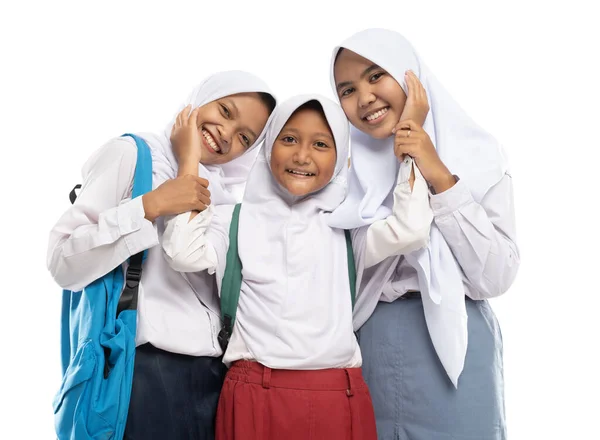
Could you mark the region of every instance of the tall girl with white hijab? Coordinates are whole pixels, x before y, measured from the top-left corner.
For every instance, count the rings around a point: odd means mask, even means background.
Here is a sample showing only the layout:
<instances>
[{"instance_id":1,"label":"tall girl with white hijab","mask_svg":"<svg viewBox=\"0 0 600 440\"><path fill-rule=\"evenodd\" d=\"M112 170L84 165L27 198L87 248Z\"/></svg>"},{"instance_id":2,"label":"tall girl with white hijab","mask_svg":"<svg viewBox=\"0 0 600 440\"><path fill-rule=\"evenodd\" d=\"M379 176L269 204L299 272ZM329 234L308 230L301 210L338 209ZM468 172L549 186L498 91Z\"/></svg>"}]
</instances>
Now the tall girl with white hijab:
<instances>
[{"instance_id":1,"label":"tall girl with white hijab","mask_svg":"<svg viewBox=\"0 0 600 440\"><path fill-rule=\"evenodd\" d=\"M352 325L352 303L348 253L344 230L328 226L328 216L346 197L349 125L339 105L319 95L300 95L287 100L274 111L266 136L264 148L250 174L239 217L238 252L243 268L239 304L230 342L224 356L224 362L230 365L220 399L217 420L217 438L221 440L241 439L245 440L376 439L375 423L370 396L361 373L362 358ZM219 281L225 272L229 242L228 233L231 214L215 211L209 228L197 217L210 217L206 210L190 221L187 213L168 220L163 245L172 267L182 271L215 270ZM399 252L417 249L426 245L431 217L425 221L413 220L400 224L398 232L403 241L395 246ZM404 184L398 191L398 211L429 211L427 194L420 198L411 196L409 167Z\"/></svg>"},{"instance_id":2,"label":"tall girl with white hijab","mask_svg":"<svg viewBox=\"0 0 600 440\"><path fill-rule=\"evenodd\" d=\"M331 67L332 86L351 124L352 158L348 197L328 219L330 226L355 229L358 272L363 294L358 302L354 320L364 358L364 374L372 394L380 439L426 440L459 439L493 440L506 438L503 386L502 341L499 325L486 299L505 293L514 280L519 264L519 253L516 245L512 179L501 148L495 139L472 121L430 72L407 40L397 33L381 29L370 29L355 34L334 49ZM391 233L382 241L372 240L392 213L393 193L399 171L399 159L407 159L416 164L430 188L430 203L434 217L428 247L405 256L392 255L386 250L398 240Z\"/></svg>"},{"instance_id":3,"label":"tall girl with white hijab","mask_svg":"<svg viewBox=\"0 0 600 440\"><path fill-rule=\"evenodd\" d=\"M133 179L137 157L136 143L129 136L111 140L93 154L83 168L83 186L73 206L69 208L52 229L48 246L47 265L56 282L64 289L78 291L141 251L149 249L139 288L135 365L129 412L124 438L132 440L181 440L214 438L214 422L219 394L225 373L221 360L222 351L217 340L220 327L219 307L215 278L206 272L182 275L169 267L158 244L164 231L163 217L193 210L213 210L213 205L232 204L240 200L249 171L256 157L268 118L276 103L265 83L254 75L240 71L229 71L212 75L194 89L182 111L164 132L139 134L151 148L154 190L131 200ZM186 175L178 166L174 150L184 149L191 129L203 140L190 154L196 160L194 172Z\"/></svg>"}]
</instances>

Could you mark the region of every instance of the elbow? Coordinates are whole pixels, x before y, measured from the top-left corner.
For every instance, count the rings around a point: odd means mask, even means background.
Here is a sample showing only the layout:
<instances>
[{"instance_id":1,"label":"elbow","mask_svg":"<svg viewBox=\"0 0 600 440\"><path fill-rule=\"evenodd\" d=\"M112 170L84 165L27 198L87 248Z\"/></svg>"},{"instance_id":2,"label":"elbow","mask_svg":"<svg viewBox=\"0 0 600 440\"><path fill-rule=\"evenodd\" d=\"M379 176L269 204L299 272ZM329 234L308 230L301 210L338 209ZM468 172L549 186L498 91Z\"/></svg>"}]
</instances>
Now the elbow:
<instances>
[{"instance_id":1,"label":"elbow","mask_svg":"<svg viewBox=\"0 0 600 440\"><path fill-rule=\"evenodd\" d=\"M407 254L424 248L428 247L430 242L430 225L422 228L414 231L411 237L410 243L408 243L407 248L403 253Z\"/></svg>"},{"instance_id":2,"label":"elbow","mask_svg":"<svg viewBox=\"0 0 600 440\"><path fill-rule=\"evenodd\" d=\"M53 259L47 262L47 267L54 281L63 289L77 292L82 290L86 286L78 283L73 279L73 272L68 266L65 262L59 259Z\"/></svg>"},{"instance_id":3,"label":"elbow","mask_svg":"<svg viewBox=\"0 0 600 440\"><path fill-rule=\"evenodd\" d=\"M519 263L518 258L512 258L501 271L499 271L495 274L489 274L483 273L479 281L474 283L470 283L469 289L467 289L467 295L474 300L481 300L494 298L503 295L510 289L513 284L519 269Z\"/></svg>"},{"instance_id":4,"label":"elbow","mask_svg":"<svg viewBox=\"0 0 600 440\"><path fill-rule=\"evenodd\" d=\"M415 235L415 243L416 249L420 249L423 248L428 247L430 242L430 238L431 224L428 224L427 226L419 230Z\"/></svg>"},{"instance_id":5,"label":"elbow","mask_svg":"<svg viewBox=\"0 0 600 440\"><path fill-rule=\"evenodd\" d=\"M170 267L175 271L185 273L203 271L201 270L207 269L202 267L202 265L196 264L187 260L184 258L174 257L176 258L167 258L167 261Z\"/></svg>"},{"instance_id":6,"label":"elbow","mask_svg":"<svg viewBox=\"0 0 600 440\"><path fill-rule=\"evenodd\" d=\"M193 254L188 254L181 252L170 255L163 251L163 255L167 261L168 265L175 271L184 273L199 272L206 270L210 270L213 266L207 258L195 258Z\"/></svg>"}]
</instances>

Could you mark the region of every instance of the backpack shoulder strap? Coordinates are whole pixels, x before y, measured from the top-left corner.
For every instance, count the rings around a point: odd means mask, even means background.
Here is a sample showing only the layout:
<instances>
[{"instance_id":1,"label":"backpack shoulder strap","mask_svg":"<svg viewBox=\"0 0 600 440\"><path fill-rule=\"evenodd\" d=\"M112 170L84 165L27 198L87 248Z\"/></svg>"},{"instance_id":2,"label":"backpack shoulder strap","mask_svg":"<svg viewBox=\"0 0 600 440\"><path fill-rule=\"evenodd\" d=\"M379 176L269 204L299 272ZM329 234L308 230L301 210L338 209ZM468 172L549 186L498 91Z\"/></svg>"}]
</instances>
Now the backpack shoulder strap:
<instances>
[{"instance_id":1,"label":"backpack shoulder strap","mask_svg":"<svg viewBox=\"0 0 600 440\"><path fill-rule=\"evenodd\" d=\"M355 261L353 253L351 234L351 230L344 230L346 241L347 254L348 268L349 281L351 293L352 308L355 304L356 298L356 277L357 279Z\"/></svg>"},{"instance_id":2,"label":"backpack shoulder strap","mask_svg":"<svg viewBox=\"0 0 600 440\"><path fill-rule=\"evenodd\" d=\"M242 264L238 252L238 240L239 218L241 204L236 204L232 216L229 232L229 245L226 258L226 266L221 286L221 293L220 297L221 309L221 316L223 323L223 327L218 336L218 340L221 347L225 352L232 333L238 305L242 280Z\"/></svg>"},{"instance_id":3,"label":"backpack shoulder strap","mask_svg":"<svg viewBox=\"0 0 600 440\"><path fill-rule=\"evenodd\" d=\"M132 199L148 192L152 191L152 160L149 147L145 140L138 136L133 134L124 134L123 137L127 136L132 138L135 142L137 147L137 158L135 172L133 182ZM125 279L125 285L118 304L117 311L117 317L123 310L137 310L139 283L141 279L142 271L142 264L146 257L147 251L145 250L137 254L131 256Z\"/></svg>"}]
</instances>

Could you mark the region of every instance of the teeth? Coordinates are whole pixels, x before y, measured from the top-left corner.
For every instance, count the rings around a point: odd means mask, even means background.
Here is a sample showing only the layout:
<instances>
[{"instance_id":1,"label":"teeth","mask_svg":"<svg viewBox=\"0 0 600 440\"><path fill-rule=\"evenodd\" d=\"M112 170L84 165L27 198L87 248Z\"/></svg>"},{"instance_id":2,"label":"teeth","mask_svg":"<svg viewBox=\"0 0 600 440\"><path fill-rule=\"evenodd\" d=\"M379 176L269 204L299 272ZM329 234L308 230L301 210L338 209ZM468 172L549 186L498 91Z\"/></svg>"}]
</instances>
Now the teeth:
<instances>
[{"instance_id":1,"label":"teeth","mask_svg":"<svg viewBox=\"0 0 600 440\"><path fill-rule=\"evenodd\" d=\"M286 171L292 174L295 174L305 176L313 176L316 174L312 173L304 172L293 170L288 170Z\"/></svg>"},{"instance_id":2,"label":"teeth","mask_svg":"<svg viewBox=\"0 0 600 440\"><path fill-rule=\"evenodd\" d=\"M207 142L214 151L218 152L222 151L221 150L218 146L209 132L204 129L203 128L202 133Z\"/></svg>"},{"instance_id":3,"label":"teeth","mask_svg":"<svg viewBox=\"0 0 600 440\"><path fill-rule=\"evenodd\" d=\"M374 120L382 116L387 112L389 108L387 107L367 116L366 117L367 120L370 121Z\"/></svg>"}]
</instances>

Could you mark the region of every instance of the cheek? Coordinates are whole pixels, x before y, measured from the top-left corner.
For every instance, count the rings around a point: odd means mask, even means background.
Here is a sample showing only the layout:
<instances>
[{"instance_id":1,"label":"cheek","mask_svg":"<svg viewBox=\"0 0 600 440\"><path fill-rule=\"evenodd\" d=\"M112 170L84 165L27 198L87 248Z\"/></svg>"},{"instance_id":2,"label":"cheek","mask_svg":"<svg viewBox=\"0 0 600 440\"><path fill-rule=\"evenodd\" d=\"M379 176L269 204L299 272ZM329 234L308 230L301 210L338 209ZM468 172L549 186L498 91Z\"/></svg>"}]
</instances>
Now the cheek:
<instances>
[{"instance_id":1,"label":"cheek","mask_svg":"<svg viewBox=\"0 0 600 440\"><path fill-rule=\"evenodd\" d=\"M384 93L387 98L387 102L395 108L396 110L401 112L404 108L406 101L406 95L404 91L399 84L394 81L386 85Z\"/></svg>"},{"instance_id":2,"label":"cheek","mask_svg":"<svg viewBox=\"0 0 600 440\"><path fill-rule=\"evenodd\" d=\"M201 107L200 111L198 113L196 123L197 121L197 126L199 127L207 123L213 122L215 119L213 114L214 112L209 109L204 108L206 107Z\"/></svg>"},{"instance_id":3,"label":"cheek","mask_svg":"<svg viewBox=\"0 0 600 440\"><path fill-rule=\"evenodd\" d=\"M271 156L270 165L272 172L277 175L284 166L284 162L285 158L284 158L280 148L279 148L274 147L271 153Z\"/></svg>"},{"instance_id":4,"label":"cheek","mask_svg":"<svg viewBox=\"0 0 600 440\"><path fill-rule=\"evenodd\" d=\"M327 158L323 158L323 161L319 164L319 168L321 172L321 176L323 181L329 182L334 174L336 162L337 158L335 152L334 154L330 154Z\"/></svg>"},{"instance_id":5,"label":"cheek","mask_svg":"<svg viewBox=\"0 0 600 440\"><path fill-rule=\"evenodd\" d=\"M341 100L341 107L349 121L355 125L356 125L356 122L360 120L359 116L357 114L357 109L356 100L352 97Z\"/></svg>"}]
</instances>

